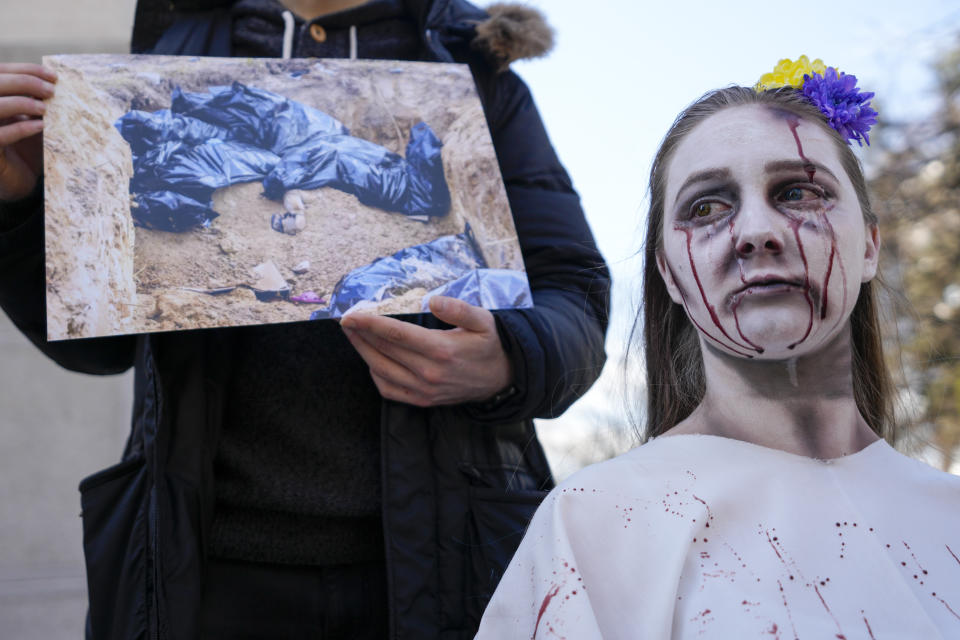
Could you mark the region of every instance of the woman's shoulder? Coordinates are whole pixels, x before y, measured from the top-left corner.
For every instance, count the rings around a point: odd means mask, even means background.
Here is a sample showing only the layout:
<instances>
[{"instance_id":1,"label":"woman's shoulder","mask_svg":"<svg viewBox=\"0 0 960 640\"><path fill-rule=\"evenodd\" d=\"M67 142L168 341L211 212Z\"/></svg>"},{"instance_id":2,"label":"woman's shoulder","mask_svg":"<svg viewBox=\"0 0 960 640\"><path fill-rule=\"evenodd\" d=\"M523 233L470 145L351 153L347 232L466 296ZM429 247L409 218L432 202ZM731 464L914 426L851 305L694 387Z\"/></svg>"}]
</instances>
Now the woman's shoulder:
<instances>
[{"instance_id":1,"label":"woman's shoulder","mask_svg":"<svg viewBox=\"0 0 960 640\"><path fill-rule=\"evenodd\" d=\"M657 438L610 459L584 467L559 484L554 491L558 496L606 492L641 494L659 494L661 485L672 485L695 474L702 458L699 443L684 443L674 438Z\"/></svg>"},{"instance_id":2,"label":"woman's shoulder","mask_svg":"<svg viewBox=\"0 0 960 640\"><path fill-rule=\"evenodd\" d=\"M906 503L925 503L929 501L942 501L955 507L960 506L960 476L945 471L928 464L928 461L909 456L884 442L879 442L868 448L869 456L863 455L855 458L843 469L848 476L861 478L860 483L879 491L882 486L882 492L889 496L901 496Z\"/></svg>"},{"instance_id":3,"label":"woman's shoulder","mask_svg":"<svg viewBox=\"0 0 960 640\"><path fill-rule=\"evenodd\" d=\"M626 491L638 496L649 494L658 495L667 487L671 491L696 484L702 492L717 494L755 484L759 479L788 474L817 474L828 462L730 438L703 434L682 434L658 437L617 457L587 467L572 475L556 488L559 494L572 494L605 490Z\"/></svg>"}]
</instances>

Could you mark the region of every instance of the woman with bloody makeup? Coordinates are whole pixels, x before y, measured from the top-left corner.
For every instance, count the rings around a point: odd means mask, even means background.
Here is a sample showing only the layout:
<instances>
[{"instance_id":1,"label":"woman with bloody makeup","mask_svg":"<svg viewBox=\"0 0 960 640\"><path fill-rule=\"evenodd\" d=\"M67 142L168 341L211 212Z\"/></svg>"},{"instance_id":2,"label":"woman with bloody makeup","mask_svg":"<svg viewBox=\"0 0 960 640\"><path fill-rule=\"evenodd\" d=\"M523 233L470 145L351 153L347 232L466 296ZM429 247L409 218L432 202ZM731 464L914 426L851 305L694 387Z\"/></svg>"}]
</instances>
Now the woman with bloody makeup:
<instances>
[{"instance_id":1,"label":"woman with bloody makeup","mask_svg":"<svg viewBox=\"0 0 960 640\"><path fill-rule=\"evenodd\" d=\"M880 239L861 168L846 139L865 141L875 115L855 79L805 59L781 62L777 72L800 70L798 84L765 77L756 88L732 87L708 93L681 113L662 143L652 167L644 281L643 336L647 370L647 442L627 454L583 470L556 488L541 506L483 617L478 638L865 638L960 638L960 480L899 454L884 440L892 436L891 386L882 356L874 287Z\"/></svg>"}]
</instances>

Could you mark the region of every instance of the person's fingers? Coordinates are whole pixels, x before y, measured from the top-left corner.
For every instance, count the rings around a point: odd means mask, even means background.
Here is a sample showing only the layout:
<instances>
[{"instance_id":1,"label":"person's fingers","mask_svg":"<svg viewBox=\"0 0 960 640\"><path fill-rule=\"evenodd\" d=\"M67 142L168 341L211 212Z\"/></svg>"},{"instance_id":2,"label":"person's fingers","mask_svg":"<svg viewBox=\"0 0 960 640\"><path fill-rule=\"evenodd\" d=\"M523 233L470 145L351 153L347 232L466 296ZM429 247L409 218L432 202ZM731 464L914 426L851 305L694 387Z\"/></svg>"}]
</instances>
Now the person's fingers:
<instances>
[{"instance_id":1,"label":"person's fingers","mask_svg":"<svg viewBox=\"0 0 960 640\"><path fill-rule=\"evenodd\" d=\"M40 135L44 127L43 116L47 108L41 100L53 97L56 74L41 65L25 63L0 63L0 201L16 200L27 195L36 183L37 178L42 170L42 148Z\"/></svg>"},{"instance_id":2,"label":"person's fingers","mask_svg":"<svg viewBox=\"0 0 960 640\"><path fill-rule=\"evenodd\" d=\"M413 352L428 355L429 348L435 344L435 337L432 330L385 316L376 315L367 313L354 313L344 316L341 320L341 325L344 329L348 329L392 343Z\"/></svg>"},{"instance_id":3,"label":"person's fingers","mask_svg":"<svg viewBox=\"0 0 960 640\"><path fill-rule=\"evenodd\" d=\"M13 122L0 127L0 147L3 147L14 144L42 132L44 124L42 119L27 119Z\"/></svg>"},{"instance_id":4,"label":"person's fingers","mask_svg":"<svg viewBox=\"0 0 960 640\"><path fill-rule=\"evenodd\" d=\"M476 332L486 332L496 328L492 313L486 309L472 305L459 299L443 296L436 296L430 299L430 310L439 320L466 330Z\"/></svg>"},{"instance_id":5,"label":"person's fingers","mask_svg":"<svg viewBox=\"0 0 960 640\"><path fill-rule=\"evenodd\" d=\"M378 390L384 398L420 407L427 407L436 404L431 400L423 396L415 391L395 384L391 381L381 377L371 372L371 375Z\"/></svg>"},{"instance_id":6,"label":"person's fingers","mask_svg":"<svg viewBox=\"0 0 960 640\"><path fill-rule=\"evenodd\" d=\"M35 119L34 117L26 115L20 114L5 118L0 119L0 126L5 126L12 123Z\"/></svg>"},{"instance_id":7,"label":"person's fingers","mask_svg":"<svg viewBox=\"0 0 960 640\"><path fill-rule=\"evenodd\" d=\"M383 353L376 345L372 344L369 337L344 327L345 335L369 367L372 375L385 380L389 380L392 384L410 389L416 389L422 384L417 375L403 364Z\"/></svg>"},{"instance_id":8,"label":"person's fingers","mask_svg":"<svg viewBox=\"0 0 960 640\"><path fill-rule=\"evenodd\" d=\"M0 97L0 121L21 116L42 116L46 110L46 105L42 101L22 96L8 96L6 97Z\"/></svg>"},{"instance_id":9,"label":"person's fingers","mask_svg":"<svg viewBox=\"0 0 960 640\"><path fill-rule=\"evenodd\" d=\"M429 384L441 384L446 380L442 367L453 359L453 354L448 347L446 332L434 329L430 335L431 343L424 348L422 353L418 350L409 348L406 344L391 341L380 337L376 333L359 331L364 340L379 352L412 372L415 376Z\"/></svg>"},{"instance_id":10,"label":"person's fingers","mask_svg":"<svg viewBox=\"0 0 960 640\"><path fill-rule=\"evenodd\" d=\"M57 75L52 69L43 65L32 63L0 63L0 74L9 74L32 75L52 83L56 83Z\"/></svg>"},{"instance_id":11,"label":"person's fingers","mask_svg":"<svg viewBox=\"0 0 960 640\"><path fill-rule=\"evenodd\" d=\"M38 175L42 174L43 166L43 139L42 135L33 135L14 143L13 147L28 166L33 171ZM28 116L17 116L16 121L40 121L41 133L46 129L46 122L41 118L36 118Z\"/></svg>"},{"instance_id":12,"label":"person's fingers","mask_svg":"<svg viewBox=\"0 0 960 640\"><path fill-rule=\"evenodd\" d=\"M417 384L426 388L434 388L449 382L451 367L456 362L458 345L455 338L467 335L460 332L436 329L427 329L391 318L363 314L356 323L343 320L341 324L346 324L345 328L354 331L376 350L410 371L417 380ZM400 381L406 386L412 386L407 381Z\"/></svg>"},{"instance_id":13,"label":"person's fingers","mask_svg":"<svg viewBox=\"0 0 960 640\"><path fill-rule=\"evenodd\" d=\"M40 99L47 99L53 97L55 90L54 83L37 76L19 73L0 73L0 96L25 96Z\"/></svg>"}]
</instances>

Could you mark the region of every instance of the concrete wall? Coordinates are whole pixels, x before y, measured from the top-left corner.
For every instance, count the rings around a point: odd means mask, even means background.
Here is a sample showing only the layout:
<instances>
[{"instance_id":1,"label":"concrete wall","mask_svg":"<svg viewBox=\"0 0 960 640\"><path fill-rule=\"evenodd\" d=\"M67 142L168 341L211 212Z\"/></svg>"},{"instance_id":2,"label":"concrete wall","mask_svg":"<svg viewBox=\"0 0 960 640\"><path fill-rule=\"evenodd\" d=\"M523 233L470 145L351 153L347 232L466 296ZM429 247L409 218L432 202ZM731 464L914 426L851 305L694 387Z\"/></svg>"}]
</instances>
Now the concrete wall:
<instances>
[{"instance_id":1,"label":"concrete wall","mask_svg":"<svg viewBox=\"0 0 960 640\"><path fill-rule=\"evenodd\" d=\"M40 354L0 312L0 637L18 640L82 638L86 605L78 485L81 478L119 460L127 430L132 393L131 374L103 378L68 372ZM26 61L39 62L41 55L59 53L126 52L134 11L134 0L0 0L0 62Z\"/></svg>"},{"instance_id":2,"label":"concrete wall","mask_svg":"<svg viewBox=\"0 0 960 640\"><path fill-rule=\"evenodd\" d=\"M43 356L0 313L0 637L16 639L80 638L86 605L78 483L81 478L119 460L125 438L132 395L132 375L98 377L68 372Z\"/></svg>"},{"instance_id":3,"label":"concrete wall","mask_svg":"<svg viewBox=\"0 0 960 640\"><path fill-rule=\"evenodd\" d=\"M136 0L0 0L0 62L24 61L38 63L42 55L64 53L95 53L128 52Z\"/></svg>"}]
</instances>

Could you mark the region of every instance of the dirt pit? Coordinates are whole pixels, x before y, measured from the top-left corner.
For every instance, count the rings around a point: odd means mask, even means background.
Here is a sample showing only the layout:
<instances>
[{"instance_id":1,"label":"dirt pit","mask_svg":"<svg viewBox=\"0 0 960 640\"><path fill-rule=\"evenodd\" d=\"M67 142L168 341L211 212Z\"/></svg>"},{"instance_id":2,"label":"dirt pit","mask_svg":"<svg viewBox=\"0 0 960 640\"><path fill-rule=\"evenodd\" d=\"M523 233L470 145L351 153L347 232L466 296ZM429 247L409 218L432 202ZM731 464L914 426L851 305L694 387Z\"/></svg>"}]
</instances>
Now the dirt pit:
<instances>
[{"instance_id":1,"label":"dirt pit","mask_svg":"<svg viewBox=\"0 0 960 640\"><path fill-rule=\"evenodd\" d=\"M136 324L158 330L284 322L308 319L311 312L323 305L292 302L279 297L269 301L258 300L251 289L240 286L229 292L213 295L186 289L214 290L241 285L256 285L253 267L272 260L290 287L290 297L310 291L327 300L338 280L350 270L406 247L463 231L463 221L454 214L425 224L360 204L354 196L329 188L301 192L306 209L306 228L293 236L275 231L270 225L271 214L282 213L283 206L260 196L260 183L248 183L221 189L214 195L214 210L222 213L206 228L177 233L138 228L134 262L137 299ZM310 269L300 275L293 269L307 260ZM409 308L399 312L419 311Z\"/></svg>"}]
</instances>

